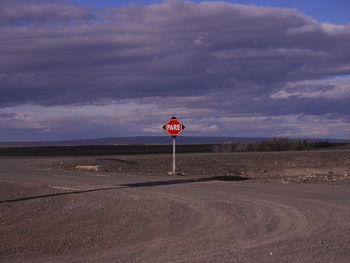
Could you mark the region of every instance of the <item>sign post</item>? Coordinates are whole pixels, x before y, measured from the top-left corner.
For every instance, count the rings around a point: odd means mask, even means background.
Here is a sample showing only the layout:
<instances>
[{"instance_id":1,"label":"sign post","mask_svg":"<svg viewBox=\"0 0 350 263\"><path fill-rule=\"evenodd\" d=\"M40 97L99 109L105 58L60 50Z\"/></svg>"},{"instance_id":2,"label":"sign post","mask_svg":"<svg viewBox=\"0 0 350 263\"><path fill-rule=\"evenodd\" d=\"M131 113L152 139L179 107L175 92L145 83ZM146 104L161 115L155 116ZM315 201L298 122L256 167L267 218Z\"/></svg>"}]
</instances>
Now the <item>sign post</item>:
<instances>
[{"instance_id":1,"label":"sign post","mask_svg":"<svg viewBox=\"0 0 350 263\"><path fill-rule=\"evenodd\" d=\"M173 137L173 165L172 174L175 175L176 171L176 160L175 155L176 149L175 151L176 146L175 143L176 145L175 141L175 137Z\"/></svg>"},{"instance_id":2,"label":"sign post","mask_svg":"<svg viewBox=\"0 0 350 263\"><path fill-rule=\"evenodd\" d=\"M179 120L178 121L174 115L168 122L164 124L163 128L173 139L173 163L172 172L168 173L171 175L176 175L176 160L175 156L176 148L176 144L175 140L178 135L185 129L185 127Z\"/></svg>"}]
</instances>

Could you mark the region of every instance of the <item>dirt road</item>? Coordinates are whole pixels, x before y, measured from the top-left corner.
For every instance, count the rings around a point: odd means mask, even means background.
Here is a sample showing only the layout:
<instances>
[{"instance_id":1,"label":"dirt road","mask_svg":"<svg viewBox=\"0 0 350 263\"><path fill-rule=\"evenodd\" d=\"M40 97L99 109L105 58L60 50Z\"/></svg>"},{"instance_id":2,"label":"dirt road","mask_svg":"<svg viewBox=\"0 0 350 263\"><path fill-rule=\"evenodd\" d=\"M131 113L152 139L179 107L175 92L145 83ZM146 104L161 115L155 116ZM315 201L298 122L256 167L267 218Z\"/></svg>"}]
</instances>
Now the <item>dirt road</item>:
<instances>
[{"instance_id":1,"label":"dirt road","mask_svg":"<svg viewBox=\"0 0 350 263\"><path fill-rule=\"evenodd\" d=\"M288 184L265 182L257 180L241 180L237 177L230 177L231 181L222 181L220 177L208 178L165 177L147 176L126 176L114 174L42 169L32 169L24 159L9 159L1 158L0 166L0 262L285 262L350 262L350 183L330 184Z\"/></svg>"}]
</instances>

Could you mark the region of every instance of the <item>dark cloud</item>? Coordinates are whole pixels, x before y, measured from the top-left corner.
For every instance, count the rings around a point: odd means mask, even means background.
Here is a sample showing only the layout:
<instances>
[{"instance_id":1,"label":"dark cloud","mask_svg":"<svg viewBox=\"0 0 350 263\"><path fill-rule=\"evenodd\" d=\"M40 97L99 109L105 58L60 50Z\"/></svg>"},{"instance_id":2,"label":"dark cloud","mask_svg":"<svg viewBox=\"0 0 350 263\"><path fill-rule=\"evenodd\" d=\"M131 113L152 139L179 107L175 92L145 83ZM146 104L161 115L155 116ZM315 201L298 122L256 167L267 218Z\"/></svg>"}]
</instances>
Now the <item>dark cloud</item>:
<instances>
[{"instance_id":1,"label":"dark cloud","mask_svg":"<svg viewBox=\"0 0 350 263\"><path fill-rule=\"evenodd\" d=\"M10 0L6 0L4 1L0 1L0 26L40 25L44 25L48 23L66 23L81 20L91 19L95 16L90 12L88 8L69 4L64 1L57 3L57 1L32 1Z\"/></svg>"},{"instance_id":2,"label":"dark cloud","mask_svg":"<svg viewBox=\"0 0 350 263\"><path fill-rule=\"evenodd\" d=\"M347 101L350 97L350 88L347 81L332 81L338 77L347 79L350 72L350 25L338 26L319 22L295 10L287 9L237 5L220 2L195 3L178 0L168 0L161 4L147 5L130 5L119 8L110 8L94 13L85 7L70 4L44 1L1 1L0 7L0 108L25 104L50 106L63 105L106 104L122 100L145 101L157 106L152 116L161 108L172 108L188 116L200 110L209 116L221 116L232 117L236 115L269 116L305 114L309 115L340 114L344 117L350 113ZM220 124L212 122L213 133Z\"/></svg>"}]
</instances>

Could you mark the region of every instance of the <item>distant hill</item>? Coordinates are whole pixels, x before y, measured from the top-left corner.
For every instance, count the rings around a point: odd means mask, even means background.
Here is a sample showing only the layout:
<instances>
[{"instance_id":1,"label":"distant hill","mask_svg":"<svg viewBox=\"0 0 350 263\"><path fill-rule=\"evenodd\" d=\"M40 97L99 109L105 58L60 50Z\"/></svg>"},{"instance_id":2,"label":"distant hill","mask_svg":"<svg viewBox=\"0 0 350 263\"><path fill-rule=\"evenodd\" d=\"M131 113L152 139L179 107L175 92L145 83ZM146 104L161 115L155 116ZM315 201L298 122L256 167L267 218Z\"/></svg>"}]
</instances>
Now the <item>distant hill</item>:
<instances>
[{"instance_id":1,"label":"distant hill","mask_svg":"<svg viewBox=\"0 0 350 263\"><path fill-rule=\"evenodd\" d=\"M26 146L30 147L35 146L71 146L94 145L134 145L157 144L162 145L171 143L171 137L167 136L136 136L134 137L111 137L91 139L72 140L56 141L33 141L35 142L26 141L0 142L0 146ZM243 142L254 142L266 140L266 138L251 138L229 137L198 137L184 136L180 136L176 139L177 144L214 144L224 142L234 142L238 141Z\"/></svg>"},{"instance_id":2,"label":"distant hill","mask_svg":"<svg viewBox=\"0 0 350 263\"><path fill-rule=\"evenodd\" d=\"M171 137L167 136L137 136L135 137L111 137L92 139L73 140L57 141L38 141L34 142L24 141L4 142L0 142L0 146L5 147L24 147L47 146L73 146L96 145L148 145L165 145L171 143ZM258 137L205 137L183 136L179 136L176 140L177 144L185 145L194 144L214 144L228 142L258 142L266 140L270 138ZM310 138L311 141L318 140L326 140L330 142L347 142L346 140L328 139L320 139Z\"/></svg>"},{"instance_id":3,"label":"distant hill","mask_svg":"<svg viewBox=\"0 0 350 263\"><path fill-rule=\"evenodd\" d=\"M0 145L0 156L91 156L103 155L158 154L170 154L172 151L172 139L167 136L162 137L121 137L81 140L41 142L7 142ZM251 138L229 137L188 137L182 136L177 138L177 142L176 153L200 153L223 152L238 152L261 151L277 151L294 150L293 146L305 146L304 143L297 142L293 144L292 139L287 140L291 144L283 144L284 139L278 140L269 140L269 138ZM348 142L337 140L327 140L307 139L306 148L295 148L298 150L317 150L324 149L347 150L349 146ZM319 141L314 143L313 141Z\"/></svg>"}]
</instances>

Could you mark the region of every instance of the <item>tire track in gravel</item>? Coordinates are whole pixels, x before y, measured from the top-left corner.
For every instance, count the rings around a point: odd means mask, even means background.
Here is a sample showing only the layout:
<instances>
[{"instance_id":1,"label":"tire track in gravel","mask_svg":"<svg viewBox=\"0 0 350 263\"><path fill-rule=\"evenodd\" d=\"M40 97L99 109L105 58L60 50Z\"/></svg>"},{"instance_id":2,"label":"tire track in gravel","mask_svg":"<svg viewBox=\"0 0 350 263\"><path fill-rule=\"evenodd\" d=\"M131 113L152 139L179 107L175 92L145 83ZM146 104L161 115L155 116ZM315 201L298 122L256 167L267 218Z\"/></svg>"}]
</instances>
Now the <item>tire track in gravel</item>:
<instances>
[{"instance_id":1,"label":"tire track in gravel","mask_svg":"<svg viewBox=\"0 0 350 263\"><path fill-rule=\"evenodd\" d=\"M172 244L173 247L182 248L187 248L183 251L176 251L177 255L185 254L181 257L177 256L177 260L171 262L189 262L189 256L199 263L206 259L214 258L219 258L243 250L248 250L260 246L264 246L290 238L302 232L306 229L306 218L295 208L273 202L254 199L247 199L247 197L234 195L234 201L228 201L224 199L208 202L203 202L191 200L186 204L193 209L194 206L201 216L201 220L196 227L187 232L181 232L176 236L164 240L162 244ZM173 201L185 198L176 196ZM162 258L159 262L165 262L166 258Z\"/></svg>"},{"instance_id":2,"label":"tire track in gravel","mask_svg":"<svg viewBox=\"0 0 350 263\"><path fill-rule=\"evenodd\" d=\"M157 262L218 262L225 259L231 262L242 262L250 252L263 250L265 255L273 255L272 251L277 249L289 248L288 244L299 245L301 250L305 244L312 243L321 237L325 239L330 238L328 234L337 224L338 213L344 216L342 223L349 217L348 208L342 209L323 202L306 199L302 200L293 197L281 198L277 201L270 198L264 194L258 198L243 194L222 192L210 192L198 190L178 193L174 186L170 191L168 186L164 192L157 189L152 189L152 193L162 198L167 198L186 206L199 218L197 222L187 222L194 226L189 230L177 233L176 235L159 239L142 254L141 259L146 261L151 258ZM206 183L197 183L190 186L202 184Z\"/></svg>"}]
</instances>

